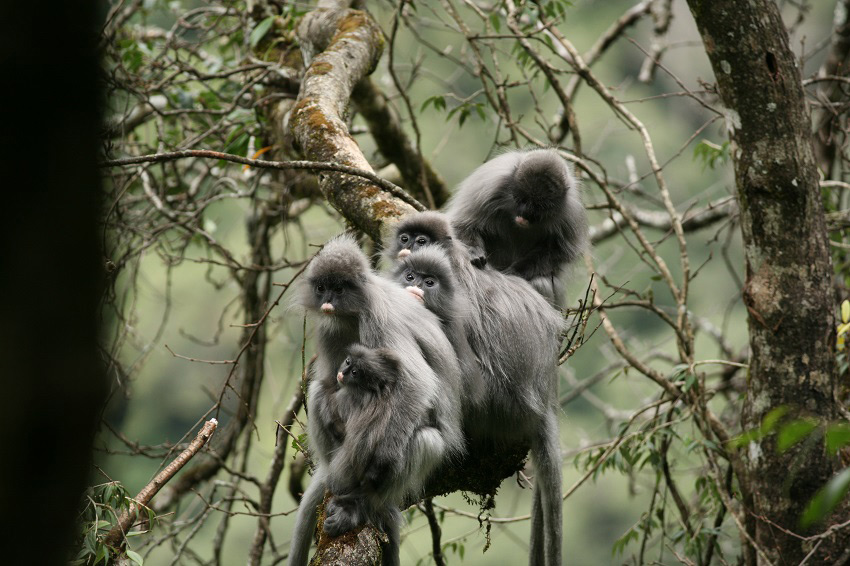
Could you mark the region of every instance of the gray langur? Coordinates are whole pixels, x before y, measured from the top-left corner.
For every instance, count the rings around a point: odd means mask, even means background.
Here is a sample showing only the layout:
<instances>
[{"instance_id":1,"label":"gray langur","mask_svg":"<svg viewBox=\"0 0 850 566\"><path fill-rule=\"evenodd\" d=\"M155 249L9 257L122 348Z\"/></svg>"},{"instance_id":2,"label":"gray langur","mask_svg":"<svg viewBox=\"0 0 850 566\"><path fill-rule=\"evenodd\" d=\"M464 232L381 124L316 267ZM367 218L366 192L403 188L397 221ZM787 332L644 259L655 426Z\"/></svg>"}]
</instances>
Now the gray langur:
<instances>
[{"instance_id":1,"label":"gray langur","mask_svg":"<svg viewBox=\"0 0 850 566\"><path fill-rule=\"evenodd\" d=\"M466 335L465 322L470 313L464 292L456 279L448 254L438 246L423 247L413 254L403 254L393 272L393 278L438 317L441 322L446 335L454 346L460 365L463 378L464 398L467 403L479 404L484 394L484 384L478 360L470 345ZM415 238L427 238L431 241L428 235L418 233Z\"/></svg>"},{"instance_id":2,"label":"gray langur","mask_svg":"<svg viewBox=\"0 0 850 566\"><path fill-rule=\"evenodd\" d=\"M481 267L486 262L496 269L525 279L553 304L560 307L564 290L560 275L565 266L582 254L587 244L587 221L577 182L570 165L553 149L536 149L528 151L510 151L484 163L462 182L446 206L445 211L458 238L470 246L474 264Z\"/></svg>"},{"instance_id":3,"label":"gray langur","mask_svg":"<svg viewBox=\"0 0 850 566\"><path fill-rule=\"evenodd\" d=\"M351 236L341 236L329 241L310 263L297 299L306 310L316 314L317 356L309 386L307 401L310 450L317 464L316 472L300 503L293 533L289 562L290 566L305 566L317 519L317 510L327 489L338 499L331 528L348 522L347 513L376 516L387 524L375 525L386 530L390 541L384 552L385 564L397 564L399 550L398 515L393 509L406 494L415 494L433 469L444 460L462 454L465 442L461 426L460 373L457 358L436 317L402 288L372 272L366 257ZM385 430L370 438L371 428L352 432L345 423L357 406L336 378L354 344L391 353L398 364L383 359L394 375L383 374L384 379L395 382L394 389L405 391L406 406L394 407L394 426L413 432L406 441L391 442L380 449L391 451L383 457L397 460L384 476L367 479L365 474L385 471L347 468L356 457L343 457L351 434L359 435L355 442L369 447L383 441ZM369 482L392 487L385 496L386 509L378 514L363 505L382 496L369 492ZM433 426L422 426L423 415L427 415Z\"/></svg>"},{"instance_id":4,"label":"gray langur","mask_svg":"<svg viewBox=\"0 0 850 566\"><path fill-rule=\"evenodd\" d=\"M426 235L431 245L448 255L461 300L469 311L463 322L467 338L478 359L484 382L484 394L482 402L465 404L464 423L469 441L497 447L506 443L529 442L536 469L532 509L532 523L530 543L530 564L537 566L557 566L561 564L562 515L561 504L561 458L558 421L557 364L563 321L561 315L524 279L487 268L479 269L471 264L469 247L454 237L447 216L436 212L422 212L407 216L396 227L395 236L387 242L386 253L389 258L413 258L423 251L404 252L410 248L398 236L402 234Z\"/></svg>"},{"instance_id":5,"label":"gray langur","mask_svg":"<svg viewBox=\"0 0 850 566\"><path fill-rule=\"evenodd\" d=\"M329 536L338 536L368 522L388 532L397 531L400 520L399 504L408 493L416 493L422 487L413 483L424 478L418 468L440 458L443 445L434 410L414 398L419 389L403 381L401 356L385 348L370 349L355 343L335 375L340 388L336 396L337 409L344 422L344 438L340 447L333 455L328 477L328 484L336 489L334 497L327 503L324 530Z\"/></svg>"}]
</instances>

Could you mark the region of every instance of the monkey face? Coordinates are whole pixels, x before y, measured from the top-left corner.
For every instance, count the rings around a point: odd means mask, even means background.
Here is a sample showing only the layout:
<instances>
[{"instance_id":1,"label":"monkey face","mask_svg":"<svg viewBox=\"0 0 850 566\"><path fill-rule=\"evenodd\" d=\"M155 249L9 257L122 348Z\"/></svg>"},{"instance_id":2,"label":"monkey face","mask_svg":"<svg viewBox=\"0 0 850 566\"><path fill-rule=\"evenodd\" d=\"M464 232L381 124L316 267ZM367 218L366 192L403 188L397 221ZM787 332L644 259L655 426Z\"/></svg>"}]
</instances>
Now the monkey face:
<instances>
[{"instance_id":1,"label":"monkey face","mask_svg":"<svg viewBox=\"0 0 850 566\"><path fill-rule=\"evenodd\" d=\"M406 290L419 300L427 305L429 302L429 297L434 295L439 292L440 283L437 278L428 274L418 272L412 269L405 269L400 275L401 283L406 286Z\"/></svg>"},{"instance_id":2,"label":"monkey face","mask_svg":"<svg viewBox=\"0 0 850 566\"><path fill-rule=\"evenodd\" d=\"M527 228L534 225L544 223L559 216L564 204L566 191L565 185L550 182L548 178L539 179L534 177L525 182L514 185L512 193L514 223L521 228Z\"/></svg>"},{"instance_id":3,"label":"monkey face","mask_svg":"<svg viewBox=\"0 0 850 566\"><path fill-rule=\"evenodd\" d=\"M369 349L359 345L352 345L349 350L348 355L339 368L336 377L339 384L344 387L379 394L387 388L392 386L397 380L400 364L397 356L388 350L382 349Z\"/></svg>"},{"instance_id":4,"label":"monkey face","mask_svg":"<svg viewBox=\"0 0 850 566\"><path fill-rule=\"evenodd\" d=\"M357 315L366 301L361 286L356 280L337 275L327 275L310 281L313 287L312 307L326 315Z\"/></svg>"},{"instance_id":5,"label":"monkey face","mask_svg":"<svg viewBox=\"0 0 850 566\"><path fill-rule=\"evenodd\" d=\"M359 375L361 372L359 368L355 366L351 355L348 355L341 365L337 373L337 382L341 385L350 385L352 381L358 379Z\"/></svg>"},{"instance_id":6,"label":"monkey face","mask_svg":"<svg viewBox=\"0 0 850 566\"><path fill-rule=\"evenodd\" d=\"M429 234L418 230L413 229L408 231L400 232L397 237L396 245L398 258L403 258L407 256L411 253L430 245L433 241L433 237Z\"/></svg>"}]
</instances>

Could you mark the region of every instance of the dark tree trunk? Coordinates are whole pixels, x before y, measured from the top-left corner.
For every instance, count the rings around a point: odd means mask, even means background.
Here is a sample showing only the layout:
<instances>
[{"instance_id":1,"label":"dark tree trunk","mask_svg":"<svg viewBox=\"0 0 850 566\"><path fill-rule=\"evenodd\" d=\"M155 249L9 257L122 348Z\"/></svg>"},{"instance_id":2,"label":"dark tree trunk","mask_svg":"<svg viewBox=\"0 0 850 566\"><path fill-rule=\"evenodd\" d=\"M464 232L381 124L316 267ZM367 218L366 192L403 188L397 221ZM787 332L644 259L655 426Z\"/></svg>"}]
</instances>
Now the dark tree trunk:
<instances>
[{"instance_id":1,"label":"dark tree trunk","mask_svg":"<svg viewBox=\"0 0 850 566\"><path fill-rule=\"evenodd\" d=\"M774 0L688 0L716 75L719 93L727 110L746 257L746 282L743 297L749 313L750 367L749 388L743 411L745 429L759 427L764 416L773 409L784 405L792 416L810 415L826 422L839 416L834 393L836 382L834 307L831 290L832 271L813 147L809 112L805 105L801 79L782 19ZM768 559L775 564L800 564L812 546L777 527L800 533L799 518L806 504L837 468L838 462L826 455L820 442L779 454L771 437L751 443L742 453L748 477L738 479L748 485L752 500L746 514L751 534ZM844 552L846 540L825 540L809 563L831 563Z\"/></svg>"},{"instance_id":2,"label":"dark tree trunk","mask_svg":"<svg viewBox=\"0 0 850 566\"><path fill-rule=\"evenodd\" d=\"M28 2L4 2L0 11L0 105L3 109L3 132L0 136L0 169L3 173L3 218L0 222L0 342L3 353L3 389L0 398L0 509L4 525L0 539L4 564L66 564L82 493L90 477L92 444L106 390L104 376L97 352L97 310L105 267L99 247L100 183L97 167L101 98L96 40L99 29L95 2L54 2L48 9Z\"/></svg>"}]
</instances>

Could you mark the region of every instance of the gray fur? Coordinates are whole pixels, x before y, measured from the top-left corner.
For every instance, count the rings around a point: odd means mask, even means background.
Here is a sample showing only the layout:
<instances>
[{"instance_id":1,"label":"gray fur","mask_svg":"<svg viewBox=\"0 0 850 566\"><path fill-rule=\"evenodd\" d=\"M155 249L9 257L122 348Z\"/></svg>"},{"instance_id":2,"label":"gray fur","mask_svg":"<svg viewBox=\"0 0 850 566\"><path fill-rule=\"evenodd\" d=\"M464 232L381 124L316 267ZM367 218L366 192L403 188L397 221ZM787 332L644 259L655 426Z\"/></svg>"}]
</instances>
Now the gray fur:
<instances>
[{"instance_id":1,"label":"gray fur","mask_svg":"<svg viewBox=\"0 0 850 566\"><path fill-rule=\"evenodd\" d=\"M393 272L393 277L402 287L415 287L421 290L425 307L436 315L440 320L446 335L454 346L460 365L463 378L466 403L479 404L484 396L484 384L479 362L468 341L465 328L467 318L472 314L469 305L465 298L466 294L457 281L447 252L438 245L432 245L417 251L399 261Z\"/></svg>"},{"instance_id":2,"label":"gray fur","mask_svg":"<svg viewBox=\"0 0 850 566\"><path fill-rule=\"evenodd\" d=\"M443 233L446 237L431 244L447 254L470 314L463 320L466 335L479 361L485 385L485 393L480 403L465 405L464 423L471 442L500 443L514 441L529 441L536 468L535 492L533 502L533 528L541 530L531 537L530 561L532 565L559 566L561 561L561 456L559 448L557 386L557 363L563 320L559 313L523 279L488 268L479 269L472 265L468 247L452 235L448 218L438 213L427 212L407 216L403 222L406 229L434 234ZM394 252L390 248L387 253L391 258ZM424 252L414 252L409 259ZM392 240L387 247L393 248Z\"/></svg>"},{"instance_id":3,"label":"gray fur","mask_svg":"<svg viewBox=\"0 0 850 566\"><path fill-rule=\"evenodd\" d=\"M513 151L505 153L483 164L461 183L445 209L457 237L470 246L475 264L481 266L485 261L498 270L517 275L529 281L535 289L556 306L562 306L563 284L560 278L563 268L582 254L587 245L587 221L577 182L570 165L553 149L536 149L528 151ZM516 221L517 217L525 218L528 225L522 226Z\"/></svg>"},{"instance_id":4,"label":"gray fur","mask_svg":"<svg viewBox=\"0 0 850 566\"><path fill-rule=\"evenodd\" d=\"M398 563L398 506L406 495L416 494L435 467L446 458L459 456L464 450L460 403L460 370L452 346L441 329L439 320L404 289L373 273L363 252L350 236L342 236L330 241L311 263L305 275L306 282L299 290L298 302L310 312L317 313L318 356L308 389L308 430L311 452L319 466L300 506L293 535L289 564L295 566L306 565L316 518L316 508L328 488L334 496L328 510L336 517L331 526L341 522L373 521L390 535L390 546L385 551L385 564ZM393 394L378 395L338 385L337 372L352 349L360 353L356 345L394 357L398 372L391 377ZM385 476L373 477L375 470L369 467L370 455L393 461ZM331 315L323 312L328 304L334 306ZM423 420L433 421L435 426L422 426ZM380 403L397 403L391 410Z\"/></svg>"}]
</instances>

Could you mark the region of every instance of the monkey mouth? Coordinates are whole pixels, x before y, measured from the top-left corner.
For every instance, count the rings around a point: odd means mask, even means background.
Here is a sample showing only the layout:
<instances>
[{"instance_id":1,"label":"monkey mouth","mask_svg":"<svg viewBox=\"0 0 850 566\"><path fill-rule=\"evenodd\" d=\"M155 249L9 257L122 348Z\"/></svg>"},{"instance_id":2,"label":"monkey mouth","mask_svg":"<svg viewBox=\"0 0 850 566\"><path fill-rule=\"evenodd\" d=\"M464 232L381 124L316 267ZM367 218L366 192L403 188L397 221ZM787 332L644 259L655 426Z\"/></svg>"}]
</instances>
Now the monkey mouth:
<instances>
[{"instance_id":1,"label":"monkey mouth","mask_svg":"<svg viewBox=\"0 0 850 566\"><path fill-rule=\"evenodd\" d=\"M420 288L416 286L409 286L404 289L407 291L417 299L424 304L424 291Z\"/></svg>"},{"instance_id":2,"label":"monkey mouth","mask_svg":"<svg viewBox=\"0 0 850 566\"><path fill-rule=\"evenodd\" d=\"M343 382L344 377L342 372L338 372L336 378L338 382L338 383L342 384Z\"/></svg>"},{"instance_id":3,"label":"monkey mouth","mask_svg":"<svg viewBox=\"0 0 850 566\"><path fill-rule=\"evenodd\" d=\"M403 249L399 251L397 256L399 259L403 259L411 254L411 250L406 248Z\"/></svg>"},{"instance_id":4,"label":"monkey mouth","mask_svg":"<svg viewBox=\"0 0 850 566\"><path fill-rule=\"evenodd\" d=\"M529 226L529 221L525 218L521 216L517 216L516 215L515 220L516 225L521 226L519 227L525 228Z\"/></svg>"},{"instance_id":5,"label":"monkey mouth","mask_svg":"<svg viewBox=\"0 0 850 566\"><path fill-rule=\"evenodd\" d=\"M335 308L332 304L328 303L325 303L321 305L320 309L322 313L327 314L334 314L335 310Z\"/></svg>"}]
</instances>

